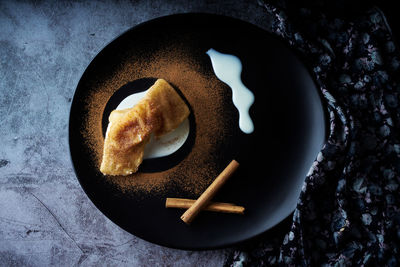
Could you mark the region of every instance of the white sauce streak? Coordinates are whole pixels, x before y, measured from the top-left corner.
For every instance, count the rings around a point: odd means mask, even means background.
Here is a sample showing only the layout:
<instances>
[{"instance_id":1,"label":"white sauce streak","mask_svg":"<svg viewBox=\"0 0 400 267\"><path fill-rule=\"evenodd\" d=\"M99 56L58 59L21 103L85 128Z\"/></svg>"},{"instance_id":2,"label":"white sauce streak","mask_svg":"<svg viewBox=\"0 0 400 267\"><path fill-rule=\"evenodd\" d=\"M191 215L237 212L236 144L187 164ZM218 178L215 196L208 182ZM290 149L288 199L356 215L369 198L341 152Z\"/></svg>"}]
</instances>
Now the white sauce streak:
<instances>
[{"instance_id":1,"label":"white sauce streak","mask_svg":"<svg viewBox=\"0 0 400 267\"><path fill-rule=\"evenodd\" d=\"M241 79L242 64L239 58L233 55L220 53L212 48L206 52L209 56L211 60L214 72L219 80L225 83L231 88L232 92L232 97L233 103L239 112L239 127L244 133L249 134L254 131L254 125L249 113L249 110L255 99L254 95L243 83Z\"/></svg>"}]
</instances>

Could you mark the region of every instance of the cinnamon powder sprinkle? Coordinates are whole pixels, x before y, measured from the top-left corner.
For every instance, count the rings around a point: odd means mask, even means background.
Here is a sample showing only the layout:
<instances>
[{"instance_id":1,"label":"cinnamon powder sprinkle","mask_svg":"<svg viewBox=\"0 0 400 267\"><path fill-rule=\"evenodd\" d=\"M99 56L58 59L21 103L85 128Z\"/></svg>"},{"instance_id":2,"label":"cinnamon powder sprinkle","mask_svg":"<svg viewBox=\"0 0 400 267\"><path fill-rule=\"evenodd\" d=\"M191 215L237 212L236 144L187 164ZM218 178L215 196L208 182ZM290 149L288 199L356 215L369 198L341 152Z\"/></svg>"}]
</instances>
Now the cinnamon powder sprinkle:
<instances>
[{"instance_id":1,"label":"cinnamon powder sprinkle","mask_svg":"<svg viewBox=\"0 0 400 267\"><path fill-rule=\"evenodd\" d=\"M131 191L143 191L147 193L157 193L161 194L172 187L180 191L185 192L188 197L195 197L202 193L222 169L225 162L221 163L221 150L226 145L226 141L232 135L229 124L234 123L232 119L232 110L226 107L231 100L230 89L216 78L208 61L205 53L174 44L151 52L132 52L126 56L124 61L119 64L113 72L105 78L90 84L92 94L86 99L87 107L87 115L84 128L82 133L87 141L87 144L93 153L93 160L96 166L100 166L104 140L101 123L104 109L110 97L121 87L127 83L144 77L163 78L181 91L189 103L195 119L196 127L195 141L191 151L180 163L165 171L149 173L141 172L139 167L138 172L127 176L102 176L124 192Z\"/></svg>"}]
</instances>

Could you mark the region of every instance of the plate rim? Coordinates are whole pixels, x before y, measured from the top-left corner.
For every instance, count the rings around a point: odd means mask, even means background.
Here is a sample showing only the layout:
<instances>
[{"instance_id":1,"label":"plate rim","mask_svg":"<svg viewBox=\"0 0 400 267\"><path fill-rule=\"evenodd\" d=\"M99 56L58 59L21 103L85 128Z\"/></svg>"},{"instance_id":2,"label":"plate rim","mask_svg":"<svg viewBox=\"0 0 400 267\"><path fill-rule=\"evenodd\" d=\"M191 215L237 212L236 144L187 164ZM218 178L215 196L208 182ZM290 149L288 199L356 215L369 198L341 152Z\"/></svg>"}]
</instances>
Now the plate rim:
<instances>
[{"instance_id":1,"label":"plate rim","mask_svg":"<svg viewBox=\"0 0 400 267\"><path fill-rule=\"evenodd\" d=\"M288 42L281 36L275 34L251 22L235 17L222 14L202 12L187 12L183 13L175 13L152 18L132 26L115 37L103 46L100 51L93 56L80 77L75 87L69 110L68 125L68 138L69 156L75 176L86 196L101 213L104 216L121 229L126 232L147 242L161 246L176 249L190 251L200 251L215 250L237 246L246 244L258 239L265 235L272 234L294 213L296 207L289 211L282 220L274 224L269 228L259 233L251 235L236 241L226 242L220 245L204 246L178 246L168 242L160 242L146 238L139 232L132 233L113 220L95 203L85 187L82 184L81 178L79 177L75 166L71 148L71 130L72 112L73 104L77 97L77 92L83 78L92 64L94 64L95 60L100 54L104 53L104 50L120 38L130 32L146 26L152 23L163 20L167 20L172 17L190 17L194 16L201 17L212 17L231 20L235 20L253 27L255 27L264 32L272 38L276 40L290 51L301 63L305 68L311 79L319 96L320 102L322 107L324 123L324 141L321 149L325 144L329 135L329 115L324 97L317 82L316 77L314 76L311 68L306 61L306 57L297 50L290 46Z\"/></svg>"}]
</instances>

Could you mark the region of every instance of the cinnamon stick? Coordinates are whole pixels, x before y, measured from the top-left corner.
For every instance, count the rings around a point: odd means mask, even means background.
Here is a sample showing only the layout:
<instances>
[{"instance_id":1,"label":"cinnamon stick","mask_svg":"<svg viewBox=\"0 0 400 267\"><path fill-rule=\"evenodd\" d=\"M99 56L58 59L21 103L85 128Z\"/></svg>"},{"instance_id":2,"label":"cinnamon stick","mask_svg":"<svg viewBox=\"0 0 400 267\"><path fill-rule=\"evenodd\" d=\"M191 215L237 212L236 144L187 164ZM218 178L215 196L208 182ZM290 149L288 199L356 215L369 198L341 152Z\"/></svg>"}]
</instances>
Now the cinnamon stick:
<instances>
[{"instance_id":1,"label":"cinnamon stick","mask_svg":"<svg viewBox=\"0 0 400 267\"><path fill-rule=\"evenodd\" d=\"M215 202L209 202L207 206L204 207L204 210L209 211L228 213L240 214L244 214L244 212L245 208L231 203ZM167 198L166 201L166 208L176 208L187 209L191 207L195 202L197 200L178 198Z\"/></svg>"},{"instance_id":2,"label":"cinnamon stick","mask_svg":"<svg viewBox=\"0 0 400 267\"><path fill-rule=\"evenodd\" d=\"M232 160L228 166L223 170L213 182L202 194L189 209L187 209L185 213L180 217L186 224L190 224L192 221L204 207L206 207L211 199L215 196L218 191L225 183L231 176L236 170L239 166L239 164L236 160Z\"/></svg>"}]
</instances>

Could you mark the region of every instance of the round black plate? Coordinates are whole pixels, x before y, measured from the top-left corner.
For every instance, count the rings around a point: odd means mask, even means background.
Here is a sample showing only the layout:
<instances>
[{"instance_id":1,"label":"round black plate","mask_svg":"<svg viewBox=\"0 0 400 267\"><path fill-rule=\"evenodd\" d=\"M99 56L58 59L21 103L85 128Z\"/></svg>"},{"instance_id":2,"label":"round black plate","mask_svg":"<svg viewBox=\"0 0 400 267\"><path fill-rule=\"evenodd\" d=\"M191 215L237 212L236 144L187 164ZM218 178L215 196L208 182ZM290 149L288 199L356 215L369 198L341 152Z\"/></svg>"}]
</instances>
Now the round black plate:
<instances>
[{"instance_id":1,"label":"round black plate","mask_svg":"<svg viewBox=\"0 0 400 267\"><path fill-rule=\"evenodd\" d=\"M71 155L76 174L85 192L93 202L108 218L127 231L150 242L181 249L208 249L228 246L254 237L272 228L293 212L305 177L325 140L325 114L318 91L306 67L284 43L265 31L249 23L228 17L206 14L181 14L159 18L139 25L122 34L103 49L89 65L77 86L70 112L69 137ZM232 103L226 100L226 106L232 114L231 133L223 150L215 158L221 161L217 164L221 169L235 157L241 165L239 170L218 194L217 200L236 203L246 207L245 216L204 212L189 226L180 221L183 210L168 209L164 207L166 197L183 197L188 195L181 189L171 189L163 194L149 194L132 191L125 192L111 185L99 171L83 131L87 124L86 116L88 112L87 101L92 95L94 83L105 84L110 75L120 68L120 64L130 52L150 54L154 51L170 46L172 42L188 51L195 50L205 68L212 73L211 61L205 53L210 48L239 57L243 64L242 81L255 94L255 101L250 111L255 125L254 133L247 135L240 131L236 122L238 116ZM152 79L161 77L150 76L139 82L131 80L109 99L98 105L107 115L118 100L129 94L129 90L145 90L139 87ZM199 118L190 117L191 136L182 151L178 150L178 159L168 166L168 160L163 163L143 163L146 168L152 165L170 168L191 153L191 149L196 139L196 128ZM99 119L98 124L102 124L104 116ZM230 94L230 89L226 86L226 94ZM130 81L139 86L131 86ZM146 171L145 167L138 171Z\"/></svg>"}]
</instances>

